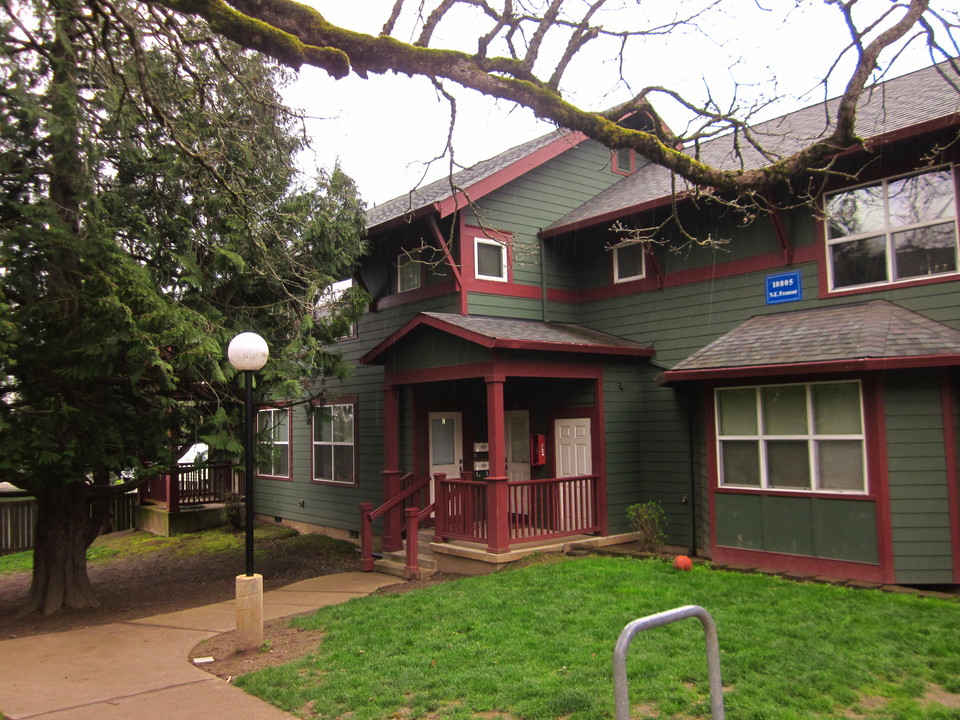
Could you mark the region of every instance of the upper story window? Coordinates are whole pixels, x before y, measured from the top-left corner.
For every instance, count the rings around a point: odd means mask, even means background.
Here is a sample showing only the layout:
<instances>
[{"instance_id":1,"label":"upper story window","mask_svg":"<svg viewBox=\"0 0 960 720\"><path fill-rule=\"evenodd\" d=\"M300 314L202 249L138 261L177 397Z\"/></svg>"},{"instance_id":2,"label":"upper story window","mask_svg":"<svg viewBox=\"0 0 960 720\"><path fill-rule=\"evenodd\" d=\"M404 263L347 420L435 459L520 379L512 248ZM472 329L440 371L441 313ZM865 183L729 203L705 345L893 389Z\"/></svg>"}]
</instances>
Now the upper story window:
<instances>
[{"instance_id":1,"label":"upper story window","mask_svg":"<svg viewBox=\"0 0 960 720\"><path fill-rule=\"evenodd\" d=\"M264 446L257 465L257 474L261 476L290 478L290 435L289 410L284 408L265 408L258 411L258 423L259 437Z\"/></svg>"},{"instance_id":2,"label":"upper story window","mask_svg":"<svg viewBox=\"0 0 960 720\"><path fill-rule=\"evenodd\" d=\"M633 280L642 279L645 275L645 244L636 240L635 242L626 242L616 245L613 249L613 266L614 282L619 283Z\"/></svg>"},{"instance_id":3,"label":"upper story window","mask_svg":"<svg viewBox=\"0 0 960 720\"><path fill-rule=\"evenodd\" d=\"M355 440L354 403L341 403L318 406L315 410L313 420L313 481L349 484L355 483Z\"/></svg>"},{"instance_id":4,"label":"upper story window","mask_svg":"<svg viewBox=\"0 0 960 720\"><path fill-rule=\"evenodd\" d=\"M954 274L958 272L957 215L954 180L950 167L880 182L828 195L826 201L827 253L832 290L910 281L933 276Z\"/></svg>"},{"instance_id":5,"label":"upper story window","mask_svg":"<svg viewBox=\"0 0 960 720\"><path fill-rule=\"evenodd\" d=\"M398 292L403 292L417 289L421 287L421 265L419 252L411 251L401 251L397 263L397 284Z\"/></svg>"},{"instance_id":6,"label":"upper story window","mask_svg":"<svg viewBox=\"0 0 960 720\"><path fill-rule=\"evenodd\" d=\"M716 389L717 449L720 487L752 489L864 494L866 489L864 428L860 384L855 381L817 383Z\"/></svg>"},{"instance_id":7,"label":"upper story window","mask_svg":"<svg viewBox=\"0 0 960 720\"><path fill-rule=\"evenodd\" d=\"M479 279L506 282L508 278L507 271L507 247L500 241L484 238L474 238L475 264L475 277Z\"/></svg>"},{"instance_id":8,"label":"upper story window","mask_svg":"<svg viewBox=\"0 0 960 720\"><path fill-rule=\"evenodd\" d=\"M332 318L343 309L341 299L344 294L353 284L352 280L334 282L323 292L317 304L317 318L323 321L331 322ZM343 325L343 329L336 339L341 340L357 337L357 329L356 322L344 323L340 321Z\"/></svg>"}]
</instances>

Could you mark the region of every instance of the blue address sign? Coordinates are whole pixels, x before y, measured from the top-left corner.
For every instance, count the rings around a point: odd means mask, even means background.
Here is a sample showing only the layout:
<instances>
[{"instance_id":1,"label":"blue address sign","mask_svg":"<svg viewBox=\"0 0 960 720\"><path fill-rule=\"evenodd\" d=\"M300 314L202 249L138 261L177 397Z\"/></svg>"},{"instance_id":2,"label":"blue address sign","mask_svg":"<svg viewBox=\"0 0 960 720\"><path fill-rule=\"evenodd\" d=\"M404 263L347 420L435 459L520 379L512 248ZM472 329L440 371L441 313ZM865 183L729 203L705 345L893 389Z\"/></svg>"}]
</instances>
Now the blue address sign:
<instances>
[{"instance_id":1,"label":"blue address sign","mask_svg":"<svg viewBox=\"0 0 960 720\"><path fill-rule=\"evenodd\" d=\"M793 271L766 277L766 304L777 304L802 300L801 271Z\"/></svg>"}]
</instances>

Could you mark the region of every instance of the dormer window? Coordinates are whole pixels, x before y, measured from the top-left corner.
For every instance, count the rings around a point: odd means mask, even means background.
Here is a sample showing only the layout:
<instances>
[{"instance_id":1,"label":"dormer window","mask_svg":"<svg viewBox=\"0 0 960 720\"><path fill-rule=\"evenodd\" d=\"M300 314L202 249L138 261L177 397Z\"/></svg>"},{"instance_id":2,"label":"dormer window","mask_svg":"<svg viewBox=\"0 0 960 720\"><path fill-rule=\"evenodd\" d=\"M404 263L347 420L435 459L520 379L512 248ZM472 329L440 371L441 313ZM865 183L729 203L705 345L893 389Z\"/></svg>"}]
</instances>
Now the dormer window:
<instances>
[{"instance_id":1,"label":"dormer window","mask_svg":"<svg viewBox=\"0 0 960 720\"><path fill-rule=\"evenodd\" d=\"M417 289L421 287L421 265L418 252L405 251L401 251L397 263L397 284L398 292L403 292Z\"/></svg>"},{"instance_id":2,"label":"dormer window","mask_svg":"<svg viewBox=\"0 0 960 720\"><path fill-rule=\"evenodd\" d=\"M629 148L620 148L613 151L611 169L615 174L624 175L629 175L633 173L636 168L634 151Z\"/></svg>"},{"instance_id":3,"label":"dormer window","mask_svg":"<svg viewBox=\"0 0 960 720\"><path fill-rule=\"evenodd\" d=\"M645 250L644 243L637 241L621 243L613 248L613 265L614 283L620 283L645 278Z\"/></svg>"},{"instance_id":4,"label":"dormer window","mask_svg":"<svg viewBox=\"0 0 960 720\"><path fill-rule=\"evenodd\" d=\"M475 238L474 242L475 254L475 271L477 279L505 282L507 281L507 250L504 244L498 241L484 238Z\"/></svg>"}]
</instances>

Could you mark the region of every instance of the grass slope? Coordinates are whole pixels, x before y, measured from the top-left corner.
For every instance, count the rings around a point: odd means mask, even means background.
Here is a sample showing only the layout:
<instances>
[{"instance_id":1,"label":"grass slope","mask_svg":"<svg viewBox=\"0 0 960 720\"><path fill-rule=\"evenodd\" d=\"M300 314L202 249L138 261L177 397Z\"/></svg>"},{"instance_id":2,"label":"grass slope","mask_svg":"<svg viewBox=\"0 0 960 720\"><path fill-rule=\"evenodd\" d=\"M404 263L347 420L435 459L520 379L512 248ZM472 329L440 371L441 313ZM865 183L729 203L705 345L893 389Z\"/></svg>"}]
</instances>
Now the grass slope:
<instances>
[{"instance_id":1,"label":"grass slope","mask_svg":"<svg viewBox=\"0 0 960 720\"><path fill-rule=\"evenodd\" d=\"M401 717L473 718L480 714L537 720L590 720L613 717L611 661L614 642L625 624L637 618L686 604L698 604L709 610L718 624L728 718L739 720L781 720L860 717L929 720L960 719L960 710L919 700L931 683L953 693L960 693L960 602L788 581L776 577L730 573L699 566L684 574L659 560L580 558L452 582L405 594L374 596L323 609L297 623L327 631L318 653L293 664L244 676L237 684L282 708L313 718L371 720ZM670 718L710 717L703 634L698 622L692 619L640 634L630 648L628 670L636 716Z\"/></svg>"}]
</instances>

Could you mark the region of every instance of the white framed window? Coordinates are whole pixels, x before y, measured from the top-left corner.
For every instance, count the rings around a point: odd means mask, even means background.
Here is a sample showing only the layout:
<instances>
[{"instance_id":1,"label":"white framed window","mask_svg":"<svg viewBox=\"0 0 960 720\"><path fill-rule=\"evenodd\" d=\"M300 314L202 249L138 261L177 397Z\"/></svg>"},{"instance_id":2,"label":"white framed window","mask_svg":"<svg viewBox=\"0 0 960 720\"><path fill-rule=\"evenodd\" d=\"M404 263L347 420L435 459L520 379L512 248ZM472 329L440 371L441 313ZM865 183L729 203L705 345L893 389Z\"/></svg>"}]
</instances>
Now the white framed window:
<instances>
[{"instance_id":1,"label":"white framed window","mask_svg":"<svg viewBox=\"0 0 960 720\"><path fill-rule=\"evenodd\" d=\"M507 247L501 242L496 240L484 238L474 238L475 278L503 282L507 282Z\"/></svg>"},{"instance_id":2,"label":"white framed window","mask_svg":"<svg viewBox=\"0 0 960 720\"><path fill-rule=\"evenodd\" d=\"M421 266L419 252L405 251L401 251L397 263L397 284L398 292L403 292L417 289L421 287Z\"/></svg>"},{"instance_id":3,"label":"white framed window","mask_svg":"<svg viewBox=\"0 0 960 720\"><path fill-rule=\"evenodd\" d=\"M861 388L859 381L834 382L723 388L715 390L719 486L763 490L801 491L863 494L867 492L865 443Z\"/></svg>"},{"instance_id":4,"label":"white framed window","mask_svg":"<svg viewBox=\"0 0 960 720\"><path fill-rule=\"evenodd\" d=\"M327 322L340 310L341 298L348 289L353 286L353 279L335 282L325 289L317 303L316 315L319 320ZM344 325L343 330L336 338L338 341L357 337L357 323L353 321Z\"/></svg>"},{"instance_id":5,"label":"white framed window","mask_svg":"<svg viewBox=\"0 0 960 720\"><path fill-rule=\"evenodd\" d=\"M831 290L861 287L878 286L930 277L958 274L958 256L957 209L952 168L944 167L924 172L890 179L827 195L825 205L827 256Z\"/></svg>"},{"instance_id":6,"label":"white framed window","mask_svg":"<svg viewBox=\"0 0 960 720\"><path fill-rule=\"evenodd\" d=\"M281 408L265 408L258 411L258 436L262 446L257 465L257 476L285 478L290 478L290 433L289 410Z\"/></svg>"},{"instance_id":7,"label":"white framed window","mask_svg":"<svg viewBox=\"0 0 960 720\"><path fill-rule=\"evenodd\" d=\"M614 282L619 283L633 280L642 279L645 275L645 245L640 241L620 243L612 249Z\"/></svg>"},{"instance_id":8,"label":"white framed window","mask_svg":"<svg viewBox=\"0 0 960 720\"><path fill-rule=\"evenodd\" d=\"M341 403L316 406L312 422L313 430L313 481L318 482L329 482L343 484L352 484L356 483L355 464L355 403Z\"/></svg>"}]
</instances>

